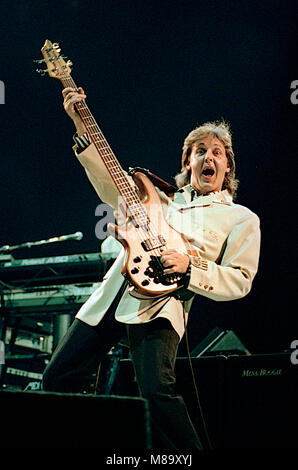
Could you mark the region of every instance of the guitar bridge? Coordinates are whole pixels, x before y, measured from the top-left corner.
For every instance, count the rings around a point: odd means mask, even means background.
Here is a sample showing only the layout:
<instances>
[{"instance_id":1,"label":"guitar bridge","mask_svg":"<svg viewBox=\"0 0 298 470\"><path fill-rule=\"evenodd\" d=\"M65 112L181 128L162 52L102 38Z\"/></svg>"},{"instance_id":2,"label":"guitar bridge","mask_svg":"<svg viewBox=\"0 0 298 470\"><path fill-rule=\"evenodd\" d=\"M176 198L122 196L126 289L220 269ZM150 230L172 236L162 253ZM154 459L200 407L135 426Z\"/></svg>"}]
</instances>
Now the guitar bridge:
<instances>
[{"instance_id":1,"label":"guitar bridge","mask_svg":"<svg viewBox=\"0 0 298 470\"><path fill-rule=\"evenodd\" d=\"M141 244L146 252L150 251L154 249L160 248L166 245L166 241L162 235L158 235L157 237L152 237L145 240L144 240Z\"/></svg>"}]
</instances>

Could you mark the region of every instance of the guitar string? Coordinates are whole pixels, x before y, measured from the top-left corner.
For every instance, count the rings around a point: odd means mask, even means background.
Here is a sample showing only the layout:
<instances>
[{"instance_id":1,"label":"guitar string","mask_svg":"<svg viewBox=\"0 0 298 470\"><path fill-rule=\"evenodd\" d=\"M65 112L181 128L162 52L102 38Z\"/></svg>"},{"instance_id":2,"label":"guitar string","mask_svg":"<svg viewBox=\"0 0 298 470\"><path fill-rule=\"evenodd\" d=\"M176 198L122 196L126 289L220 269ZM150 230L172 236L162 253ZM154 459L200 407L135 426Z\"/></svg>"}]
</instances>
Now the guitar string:
<instances>
[{"instance_id":1,"label":"guitar string","mask_svg":"<svg viewBox=\"0 0 298 470\"><path fill-rule=\"evenodd\" d=\"M147 227L148 229L146 234L141 226L141 231L137 230L137 234L141 240L145 241L149 234L157 239L156 235L160 232L156 228L154 223L150 219L139 198L137 194L126 196L134 201L141 210L141 219L142 217L146 218ZM110 154L102 153L101 149L97 147L100 155L105 162L106 157L114 159L116 162L116 166L118 166L118 172L120 169L120 173L123 173L123 170L120 165L112 151L108 143L102 133L84 100L83 101L83 108L80 108L85 118L92 121L94 127L98 129L97 134L100 134L101 139L99 140L106 143L108 147ZM163 272L164 267L159 258L162 253L159 247L151 250L151 251L156 257L156 261ZM124 174L123 178L124 184L129 190L131 193L132 189ZM177 274L171 273L168 275L171 279L171 274L177 278ZM131 213L131 214L136 221L135 215ZM146 238L143 237L143 231Z\"/></svg>"},{"instance_id":2,"label":"guitar string","mask_svg":"<svg viewBox=\"0 0 298 470\"><path fill-rule=\"evenodd\" d=\"M109 163L114 160L116 164L114 169L117 168L120 178L117 179L123 182L116 181L112 174L111 176L114 181L116 186L118 187L122 185L124 186L124 191L121 187L122 194L126 192L123 199L130 203L135 203L138 207L141 213L141 217L147 218L147 214L139 198L136 193L134 195L133 191L134 191L124 175L122 176L123 171L119 163L113 153L108 143L104 137L96 122L87 106L84 99L83 101L83 107L79 107L80 113L87 119L91 120L94 124L87 123L88 126L93 126L99 129L95 134L99 134L101 138L100 140L107 143L110 154L105 153L96 145L97 151L98 149L100 155L104 162ZM76 85L72 79L69 79L70 83L69 84L74 86L77 89ZM151 231L151 235L155 236L154 231L153 233L149 224L149 230ZM132 217L137 221L135 214L131 213ZM142 238L140 233L140 237L143 241L147 240L144 237ZM150 221L153 230L154 228L154 224ZM158 249L154 249L155 254L161 254L155 251ZM130 193L127 196L127 187ZM91 136L91 140L94 140ZM98 143L96 140L94 143ZM155 233L158 233L157 229Z\"/></svg>"},{"instance_id":3,"label":"guitar string","mask_svg":"<svg viewBox=\"0 0 298 470\"><path fill-rule=\"evenodd\" d=\"M137 225L135 233L142 242L146 242L148 238L153 237L153 239L158 239L158 234L159 232L143 206L140 199L136 193L136 190L131 185L124 174L122 177L123 170L117 161L114 168L118 173L117 182L122 192L121 196L123 197L126 206L132 218ZM103 153L102 149L97 147L97 148L102 159L108 163L112 163L115 158L112 151L109 146L109 151ZM161 254L160 248L153 248L150 253L155 256L157 262L162 270L163 266L159 258ZM106 141L102 134L101 130L100 132L101 141ZM110 168L113 168L110 164ZM122 180L122 182L118 182Z\"/></svg>"},{"instance_id":4,"label":"guitar string","mask_svg":"<svg viewBox=\"0 0 298 470\"><path fill-rule=\"evenodd\" d=\"M120 182L122 179L122 183L117 182L111 173L111 176L116 186L121 189L120 193L127 192L128 187L128 193L124 198L126 204L133 201L141 210L141 217L145 217L147 222L148 233L141 234L140 230L135 231L142 242L145 242L149 232L154 238L158 238L154 231L158 234L158 232L154 224L149 218L146 211L143 206L139 197L129 183L124 174L122 177L123 171L112 150L96 122L85 101L83 99L80 106L76 106L78 111L82 118L88 119L87 127L95 127L95 134L89 132L91 140L95 145L105 165L114 161L115 163L114 171L117 167ZM160 260L161 253L160 247L150 250L155 255L157 263L162 271L164 268ZM61 79L63 85L70 86L77 90L77 86L71 76ZM93 135L98 135L100 137L100 141L107 144L105 154L101 148L100 150L99 141L94 140ZM137 221L136 217L131 213L133 219ZM125 191L121 187L123 184ZM143 238L145 234L146 238ZM141 229L143 233L142 226Z\"/></svg>"},{"instance_id":5,"label":"guitar string","mask_svg":"<svg viewBox=\"0 0 298 470\"><path fill-rule=\"evenodd\" d=\"M156 237L152 230L153 228L158 236L158 232L149 218L135 190L132 193L132 189L127 179L123 174L124 173L118 161L114 155L109 145L96 122L84 99L81 103L83 107L79 107L79 110L86 119L90 119L93 124L88 124L98 130L96 134L100 134L101 140L107 144L106 148L109 150L110 154L108 158L113 159L116 164L116 169L118 166L118 173L120 176L120 181L122 178L122 183L116 181L113 174L111 172L110 174L114 182L120 193L123 192L123 188L121 188L121 184L124 184L124 188L129 189L132 196L132 201L136 203L141 210L142 215L145 216L147 223L148 233L150 232L153 237ZM68 70L64 70L67 65L62 65L62 75L60 69L60 77L58 74L58 77L64 86L68 85L78 90L76 85ZM91 132L91 140L95 145L104 163L108 169L108 162L106 152L103 154ZM163 266L160 260L161 251L160 247L150 250L154 253L157 262L161 270L163 271ZM50 52L51 48L46 51L51 62L53 58L58 61L56 70L59 71L58 66L61 61L60 50L57 55L55 49L54 58ZM145 243L144 235L137 229L137 236ZM129 200L127 196L123 198L127 204ZM137 220L135 215L131 214L133 219ZM63 60L61 64L64 64ZM151 230L150 223L152 227Z\"/></svg>"},{"instance_id":6,"label":"guitar string","mask_svg":"<svg viewBox=\"0 0 298 470\"><path fill-rule=\"evenodd\" d=\"M93 126L99 130L98 134L100 134L101 140L107 143L109 149L112 157L116 160L116 164L120 169L121 173L123 171L118 162L111 149L108 143L104 137L96 122L86 104L84 99L83 104L79 109L82 113L83 117L92 121L93 123ZM156 248L151 251L156 257L156 261L162 271L163 271L164 267L160 260L161 252L160 248ZM133 202L136 202L139 207L143 213L142 215L146 217L147 215L139 199L137 199L137 195L133 195ZM158 233L158 232L149 218L148 233L146 234L146 238L150 232L153 237L155 236L153 229ZM106 156L110 157L110 155L103 154L98 148L99 153L105 163ZM137 231L137 235L141 240L145 241L144 237L142 238L140 231ZM128 185L130 191L132 190L130 185L126 178L122 178L125 179L125 185ZM167 277L171 278L172 277L175 276L177 281L177 274L174 273L171 277L172 272ZM74 83L70 83L73 84L77 90L77 88ZM88 123L90 127L92 124ZM150 223L152 227L151 230Z\"/></svg>"},{"instance_id":7,"label":"guitar string","mask_svg":"<svg viewBox=\"0 0 298 470\"><path fill-rule=\"evenodd\" d=\"M100 131L86 104L83 99L83 102L77 104L78 111L82 114L83 121L87 120L91 121L92 119L93 124L86 122L87 127L97 127L98 131L94 134L90 131L88 132L100 155L103 161L107 165L112 166L111 163L114 165L113 171L115 172L116 168L118 172L116 176L112 173L111 176L115 184L119 189L120 194L124 194L124 199L128 200L130 203L134 203L138 204L139 202L135 194L134 196L133 191L131 187L129 187L131 194L127 194L127 189L128 183L125 178L125 176L121 174L123 171L120 166L113 154L110 148L108 143ZM105 143L108 145L104 148L108 149L104 153L102 147L97 146L100 141ZM97 135L101 137L99 141L93 138L93 135ZM74 83L69 83L74 86Z\"/></svg>"}]
</instances>

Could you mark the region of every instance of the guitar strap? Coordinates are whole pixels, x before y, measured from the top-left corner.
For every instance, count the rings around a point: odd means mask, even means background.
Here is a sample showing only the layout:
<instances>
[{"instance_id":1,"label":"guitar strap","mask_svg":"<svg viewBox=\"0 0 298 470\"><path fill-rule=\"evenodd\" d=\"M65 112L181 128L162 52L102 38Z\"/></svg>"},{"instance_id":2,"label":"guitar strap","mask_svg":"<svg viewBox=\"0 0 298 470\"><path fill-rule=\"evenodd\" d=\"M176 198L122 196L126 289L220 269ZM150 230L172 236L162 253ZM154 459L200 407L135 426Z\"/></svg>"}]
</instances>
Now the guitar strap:
<instances>
[{"instance_id":1,"label":"guitar strap","mask_svg":"<svg viewBox=\"0 0 298 470\"><path fill-rule=\"evenodd\" d=\"M151 180L153 184L165 193L165 194L170 195L174 194L178 189L178 188L171 185L156 175L151 172L147 169L140 167L129 167L129 169L128 173L130 176L137 172L141 172L145 174Z\"/></svg>"}]
</instances>

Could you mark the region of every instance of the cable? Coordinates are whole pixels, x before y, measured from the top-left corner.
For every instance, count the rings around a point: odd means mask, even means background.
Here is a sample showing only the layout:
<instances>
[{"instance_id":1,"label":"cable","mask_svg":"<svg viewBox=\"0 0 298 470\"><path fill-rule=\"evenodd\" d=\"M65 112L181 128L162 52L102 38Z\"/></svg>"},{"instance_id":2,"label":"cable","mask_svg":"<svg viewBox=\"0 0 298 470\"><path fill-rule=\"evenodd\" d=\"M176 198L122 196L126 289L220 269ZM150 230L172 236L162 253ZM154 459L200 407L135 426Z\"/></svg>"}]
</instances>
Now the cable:
<instances>
[{"instance_id":1,"label":"cable","mask_svg":"<svg viewBox=\"0 0 298 470\"><path fill-rule=\"evenodd\" d=\"M101 368L101 362L100 360L97 370L96 379L94 387L94 390L93 394L96 395L97 393L99 381L99 377Z\"/></svg>"},{"instance_id":2,"label":"cable","mask_svg":"<svg viewBox=\"0 0 298 470\"><path fill-rule=\"evenodd\" d=\"M201 404L197 385L195 377L192 363L191 358L189 346L189 341L187 327L185 315L184 302L183 303L183 315L185 334L186 343L187 351L187 355L190 367L192 378L196 396L199 409L204 429L205 434L208 444L210 450L214 450L213 449L209 436L207 429L206 423L203 412Z\"/></svg>"}]
</instances>

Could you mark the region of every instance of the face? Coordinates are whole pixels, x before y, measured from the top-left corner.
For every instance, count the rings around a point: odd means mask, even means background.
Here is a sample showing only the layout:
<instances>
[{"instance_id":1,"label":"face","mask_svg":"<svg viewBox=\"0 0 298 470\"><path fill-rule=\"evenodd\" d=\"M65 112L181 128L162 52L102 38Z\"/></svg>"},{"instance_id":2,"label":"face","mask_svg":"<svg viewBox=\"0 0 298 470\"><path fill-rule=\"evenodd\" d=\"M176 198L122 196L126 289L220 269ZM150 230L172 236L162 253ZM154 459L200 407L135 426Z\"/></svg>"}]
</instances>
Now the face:
<instances>
[{"instance_id":1,"label":"face","mask_svg":"<svg viewBox=\"0 0 298 470\"><path fill-rule=\"evenodd\" d=\"M207 135L194 144L189 158L185 166L186 169L191 171L190 183L192 187L198 190L200 194L203 194L215 191L220 191L222 188L225 176L230 170L224 146L219 139L211 135Z\"/></svg>"}]
</instances>

